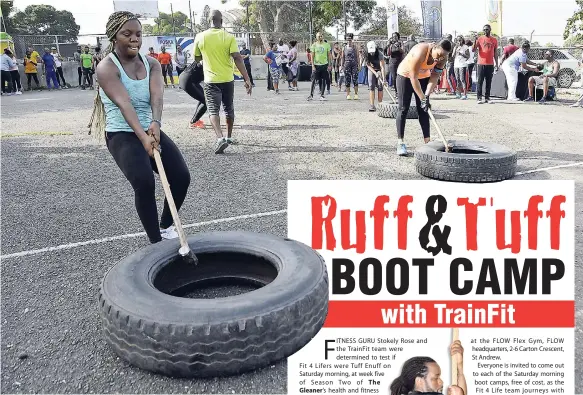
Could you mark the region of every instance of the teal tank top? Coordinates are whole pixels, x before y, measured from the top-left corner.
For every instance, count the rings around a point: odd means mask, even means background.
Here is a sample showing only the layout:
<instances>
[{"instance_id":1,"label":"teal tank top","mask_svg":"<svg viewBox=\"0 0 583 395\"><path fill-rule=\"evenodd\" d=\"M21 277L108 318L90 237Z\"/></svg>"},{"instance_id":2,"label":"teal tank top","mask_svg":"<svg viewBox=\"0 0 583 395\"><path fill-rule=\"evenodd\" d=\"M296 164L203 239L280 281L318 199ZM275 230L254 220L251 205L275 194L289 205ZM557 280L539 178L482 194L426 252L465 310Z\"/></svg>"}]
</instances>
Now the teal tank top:
<instances>
[{"instance_id":1,"label":"teal tank top","mask_svg":"<svg viewBox=\"0 0 583 395\"><path fill-rule=\"evenodd\" d=\"M150 98L150 69L149 64L146 58L139 53L140 58L145 64L147 74L145 78L140 80L131 79L125 72L117 57L113 54L108 55L116 65L120 71L121 81L128 93L132 104L137 113L140 122L145 131L151 126L152 114ZM117 105L100 89L100 95L103 103L106 116L106 123L105 132L134 132L125 119Z\"/></svg>"}]
</instances>

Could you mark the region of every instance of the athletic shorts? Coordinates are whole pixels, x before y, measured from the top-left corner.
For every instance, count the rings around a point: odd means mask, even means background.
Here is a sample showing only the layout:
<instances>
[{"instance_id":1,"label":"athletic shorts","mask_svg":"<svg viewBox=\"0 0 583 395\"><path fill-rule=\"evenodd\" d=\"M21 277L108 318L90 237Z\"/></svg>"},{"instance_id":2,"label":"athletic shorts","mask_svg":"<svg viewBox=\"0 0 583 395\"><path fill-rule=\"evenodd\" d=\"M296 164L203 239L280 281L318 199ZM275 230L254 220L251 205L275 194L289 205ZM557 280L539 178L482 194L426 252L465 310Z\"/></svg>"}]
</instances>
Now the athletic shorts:
<instances>
[{"instance_id":1,"label":"athletic shorts","mask_svg":"<svg viewBox=\"0 0 583 395\"><path fill-rule=\"evenodd\" d=\"M543 76L535 76L534 78L533 76L536 85L539 86L537 85L543 86L544 81ZM552 77L549 77L548 80L548 86L556 87L556 78Z\"/></svg>"},{"instance_id":2,"label":"athletic shorts","mask_svg":"<svg viewBox=\"0 0 583 395\"><path fill-rule=\"evenodd\" d=\"M278 84L282 74L282 69L278 68L271 68L270 70L272 81L274 84Z\"/></svg>"},{"instance_id":3,"label":"athletic shorts","mask_svg":"<svg viewBox=\"0 0 583 395\"><path fill-rule=\"evenodd\" d=\"M219 116L220 112L221 102L228 119L234 119L234 107L233 103L234 99L234 81L221 83L204 83L204 94L209 115Z\"/></svg>"},{"instance_id":4,"label":"athletic shorts","mask_svg":"<svg viewBox=\"0 0 583 395\"><path fill-rule=\"evenodd\" d=\"M378 80L376 73L373 73L369 68L368 72L369 90L373 92L376 88L378 91L382 91L383 88L381 84Z\"/></svg>"}]
</instances>

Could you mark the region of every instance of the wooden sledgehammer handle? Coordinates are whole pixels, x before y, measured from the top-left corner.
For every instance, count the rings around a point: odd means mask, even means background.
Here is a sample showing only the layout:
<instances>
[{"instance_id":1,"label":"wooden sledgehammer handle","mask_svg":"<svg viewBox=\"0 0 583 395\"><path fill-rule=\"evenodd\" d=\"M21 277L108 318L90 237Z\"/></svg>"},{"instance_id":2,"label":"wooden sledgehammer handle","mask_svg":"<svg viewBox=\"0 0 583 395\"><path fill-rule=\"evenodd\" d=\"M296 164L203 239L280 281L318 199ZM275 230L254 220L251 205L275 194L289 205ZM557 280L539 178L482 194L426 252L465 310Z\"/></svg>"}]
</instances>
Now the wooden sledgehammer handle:
<instances>
[{"instance_id":1,"label":"wooden sledgehammer handle","mask_svg":"<svg viewBox=\"0 0 583 395\"><path fill-rule=\"evenodd\" d=\"M451 368L452 376L451 385L458 385L458 374L456 357L452 355L451 364ZM453 328L453 342L459 340L459 329L457 328Z\"/></svg>"}]
</instances>

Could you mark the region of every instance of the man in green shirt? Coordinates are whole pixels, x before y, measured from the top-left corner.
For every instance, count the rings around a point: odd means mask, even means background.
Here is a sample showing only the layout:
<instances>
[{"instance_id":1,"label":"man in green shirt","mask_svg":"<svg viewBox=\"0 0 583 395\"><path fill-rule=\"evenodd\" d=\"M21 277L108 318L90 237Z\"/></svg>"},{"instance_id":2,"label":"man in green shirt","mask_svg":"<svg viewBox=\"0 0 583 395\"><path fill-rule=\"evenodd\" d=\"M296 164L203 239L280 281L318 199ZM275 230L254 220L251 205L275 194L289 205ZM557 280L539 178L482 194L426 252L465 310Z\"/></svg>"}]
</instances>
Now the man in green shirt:
<instances>
[{"instance_id":1,"label":"man in green shirt","mask_svg":"<svg viewBox=\"0 0 583 395\"><path fill-rule=\"evenodd\" d=\"M93 89L92 72L93 59L93 55L89 53L89 47L85 45L84 52L80 56L82 68L83 76L83 80L82 89L85 90L86 88L86 81L91 89Z\"/></svg>"},{"instance_id":2,"label":"man in green shirt","mask_svg":"<svg viewBox=\"0 0 583 395\"><path fill-rule=\"evenodd\" d=\"M331 48L329 44L323 40L323 34L319 31L316 36L317 41L313 43L310 49L313 56L312 67L312 82L310 94L308 98L308 101L312 100L314 91L315 81L319 80L320 96L320 100L322 101L326 100L324 95L326 86L326 82L329 77L329 72L331 71L332 57Z\"/></svg>"},{"instance_id":3,"label":"man in green shirt","mask_svg":"<svg viewBox=\"0 0 583 395\"><path fill-rule=\"evenodd\" d=\"M243 77L247 93L251 95L252 87L248 74L234 36L222 28L223 21L221 12L216 10L211 14L213 27L196 35L194 45L195 62L204 61L204 91L207 107L212 125L217 137L217 141L214 153L219 154L223 152L229 144L233 144L232 134L234 119L234 74L233 61ZM220 108L222 102L226 115L227 129L227 139L223 135L220 124Z\"/></svg>"}]
</instances>

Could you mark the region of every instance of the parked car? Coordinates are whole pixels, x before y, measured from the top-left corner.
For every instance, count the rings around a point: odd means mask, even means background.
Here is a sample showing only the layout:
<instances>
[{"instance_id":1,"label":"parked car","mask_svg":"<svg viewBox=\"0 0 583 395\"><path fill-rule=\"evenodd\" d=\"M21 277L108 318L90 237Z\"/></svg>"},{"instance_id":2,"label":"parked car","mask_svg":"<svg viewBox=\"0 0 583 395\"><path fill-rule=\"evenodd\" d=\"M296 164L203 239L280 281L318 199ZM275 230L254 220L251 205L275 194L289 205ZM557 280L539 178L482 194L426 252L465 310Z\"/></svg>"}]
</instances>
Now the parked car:
<instances>
[{"instance_id":1,"label":"parked car","mask_svg":"<svg viewBox=\"0 0 583 395\"><path fill-rule=\"evenodd\" d=\"M528 59L536 63L543 63L547 61L544 58L544 54L548 49L552 52L554 59L558 61L560 65L560 69L557 81L558 88L569 88L575 82L581 78L580 65L580 61L572 55L566 50L561 49L541 48L530 48L528 55Z\"/></svg>"}]
</instances>

